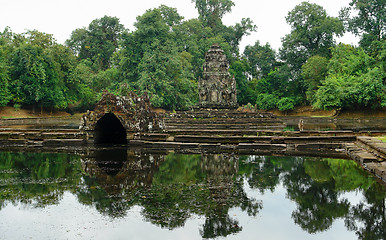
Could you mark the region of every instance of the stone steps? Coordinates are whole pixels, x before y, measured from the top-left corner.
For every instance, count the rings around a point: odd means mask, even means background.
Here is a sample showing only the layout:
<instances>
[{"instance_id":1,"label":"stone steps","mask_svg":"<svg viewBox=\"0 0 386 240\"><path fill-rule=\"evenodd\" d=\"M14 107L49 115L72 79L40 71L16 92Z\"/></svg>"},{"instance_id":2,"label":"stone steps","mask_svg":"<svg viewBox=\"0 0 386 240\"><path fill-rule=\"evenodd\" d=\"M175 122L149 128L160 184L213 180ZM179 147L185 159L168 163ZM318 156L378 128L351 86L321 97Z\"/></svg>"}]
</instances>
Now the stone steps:
<instances>
[{"instance_id":1,"label":"stone steps","mask_svg":"<svg viewBox=\"0 0 386 240\"><path fill-rule=\"evenodd\" d=\"M378 177L385 183L386 181L386 144L379 140L374 138L369 137L365 137L359 136L356 142L351 143L347 143L345 147L346 152L349 156L360 164L366 169L374 174Z\"/></svg>"},{"instance_id":2,"label":"stone steps","mask_svg":"<svg viewBox=\"0 0 386 240\"><path fill-rule=\"evenodd\" d=\"M234 136L232 135L243 136L251 136L249 135L258 136L310 136L314 135L319 136L356 136L362 133L355 133L352 131L316 131L318 130L312 131L283 131L279 128L275 128L265 127L267 128L253 129L200 129L199 131L196 129L189 129L185 128L175 129L166 129L166 133L173 135L227 135Z\"/></svg>"},{"instance_id":3,"label":"stone steps","mask_svg":"<svg viewBox=\"0 0 386 240\"><path fill-rule=\"evenodd\" d=\"M273 118L271 122L269 119L229 119L225 120L201 119L196 120L190 119L165 119L165 124L170 125L223 125L249 125L270 124L277 124L284 125L284 123L283 122Z\"/></svg>"},{"instance_id":4,"label":"stone steps","mask_svg":"<svg viewBox=\"0 0 386 240\"><path fill-rule=\"evenodd\" d=\"M197 135L176 135L173 140L176 142L191 143L197 142L200 143L215 143L228 144L251 143L255 143L278 144L301 144L299 143L307 144L312 143L317 144L336 143L351 142L355 141L355 136L317 136L295 137L285 137L263 136L229 136Z\"/></svg>"},{"instance_id":5,"label":"stone steps","mask_svg":"<svg viewBox=\"0 0 386 240\"><path fill-rule=\"evenodd\" d=\"M179 124L177 125L166 125L166 129L168 130L175 129L185 129L183 130L194 129L202 130L209 129L216 129L220 130L225 129L257 129L255 130L262 129L281 129L285 127L283 125L269 124L259 124L261 125L247 124L243 125L239 124L219 124L213 125L215 124L205 125L189 125Z\"/></svg>"},{"instance_id":6,"label":"stone steps","mask_svg":"<svg viewBox=\"0 0 386 240\"><path fill-rule=\"evenodd\" d=\"M166 119L194 119L198 120L209 119L277 119L273 114L269 113L257 113L233 111L232 112L222 111L216 111L213 110L209 111L201 111L203 112L195 111L189 111L182 113L170 114L165 116Z\"/></svg>"},{"instance_id":7,"label":"stone steps","mask_svg":"<svg viewBox=\"0 0 386 240\"><path fill-rule=\"evenodd\" d=\"M385 143L378 139L370 137L364 136L361 136L357 137L357 141L358 140L357 144L364 148L369 152L381 159L386 160L386 143Z\"/></svg>"}]
</instances>

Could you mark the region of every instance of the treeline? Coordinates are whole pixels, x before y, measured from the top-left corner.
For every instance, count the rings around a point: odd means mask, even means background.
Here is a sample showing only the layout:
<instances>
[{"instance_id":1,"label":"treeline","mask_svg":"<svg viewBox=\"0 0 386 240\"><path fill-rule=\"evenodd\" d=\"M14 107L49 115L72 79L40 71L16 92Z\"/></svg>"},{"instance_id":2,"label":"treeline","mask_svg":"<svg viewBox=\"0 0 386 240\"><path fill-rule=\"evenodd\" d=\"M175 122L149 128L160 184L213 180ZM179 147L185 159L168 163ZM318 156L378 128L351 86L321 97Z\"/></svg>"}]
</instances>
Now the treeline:
<instances>
[{"instance_id":1,"label":"treeline","mask_svg":"<svg viewBox=\"0 0 386 240\"><path fill-rule=\"evenodd\" d=\"M197 80L201 77L205 54L212 44L219 43L230 61L230 73L236 77L239 104L254 104L260 109L290 110L299 105L312 105L319 109L344 108L380 108L386 106L385 68L386 48L385 38L386 28L385 0L353 0L348 7L341 10L339 17L330 17L321 6L304 1L287 14L286 21L291 27L291 32L282 38L282 47L276 53L268 43L262 44L258 41L252 46L247 46L241 55L239 48L241 38L258 29L248 17L233 26L225 26L222 22L223 16L231 11L234 4L231 0L192 0L199 14L197 19L184 20L175 9L162 5L158 8L150 9L136 19L134 32L124 28L117 17L106 16L94 20L86 27L74 30L64 45L58 44L52 35L33 30L20 34L13 33L9 27L0 32L0 106L27 106L75 111L82 111L91 107L105 90L120 95L126 95L130 90L140 94L148 92L153 106L168 109L183 109L198 103ZM359 47L335 43L334 37L343 35L347 30L360 37Z\"/></svg>"}]
</instances>

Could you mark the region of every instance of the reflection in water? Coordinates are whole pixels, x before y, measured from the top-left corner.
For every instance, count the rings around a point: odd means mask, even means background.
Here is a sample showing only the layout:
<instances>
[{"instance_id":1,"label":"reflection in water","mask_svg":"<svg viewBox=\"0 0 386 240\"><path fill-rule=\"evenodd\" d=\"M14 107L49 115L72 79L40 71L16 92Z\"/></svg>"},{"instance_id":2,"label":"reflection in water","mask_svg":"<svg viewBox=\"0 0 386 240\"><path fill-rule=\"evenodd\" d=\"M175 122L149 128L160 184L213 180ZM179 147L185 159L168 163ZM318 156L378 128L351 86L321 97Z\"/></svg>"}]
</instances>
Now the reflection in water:
<instances>
[{"instance_id":1,"label":"reflection in water","mask_svg":"<svg viewBox=\"0 0 386 240\"><path fill-rule=\"evenodd\" d=\"M184 227L187 220L194 215L204 217L204 222L197 228L202 238L224 237L243 232L243 227L237 216L231 215L229 210L237 208L246 213L257 224L263 224L253 217L258 216L263 208L263 202L251 196L245 189L249 188L263 196L267 192L274 192L279 185L285 188L287 198L296 203L296 207L292 212L292 221L306 232L312 234L328 230L337 219L342 219L348 231L353 231L359 239L384 239L385 219L385 189L352 161L342 160L299 157L289 157L239 156L232 154L220 154L182 155L171 153L167 155L154 154L122 148L91 151L81 157L63 154L11 153L0 153L0 217L3 209L10 204L21 204L38 208L59 204L64 193L69 192L76 196L79 203L97 209L99 213L112 219L121 219L127 217L132 206L141 206L143 219L157 226L171 230ZM344 196L348 192L363 193L362 201L354 204Z\"/></svg>"}]
</instances>

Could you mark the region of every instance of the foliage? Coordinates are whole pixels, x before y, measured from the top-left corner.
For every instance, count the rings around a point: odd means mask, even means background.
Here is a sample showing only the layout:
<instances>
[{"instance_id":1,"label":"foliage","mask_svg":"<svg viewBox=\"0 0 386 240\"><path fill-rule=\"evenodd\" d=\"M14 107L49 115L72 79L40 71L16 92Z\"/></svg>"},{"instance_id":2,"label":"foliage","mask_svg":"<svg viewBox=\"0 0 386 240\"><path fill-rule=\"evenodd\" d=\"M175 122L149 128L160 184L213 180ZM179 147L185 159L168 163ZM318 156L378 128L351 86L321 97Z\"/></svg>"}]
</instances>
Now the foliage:
<instances>
[{"instance_id":1,"label":"foliage","mask_svg":"<svg viewBox=\"0 0 386 240\"><path fill-rule=\"evenodd\" d=\"M72 32L70 39L66 41L66 44L78 55L80 59L90 59L93 63L94 69L99 70L105 70L110 67L111 63L111 58L113 54L118 48L118 43L124 30L123 25L119 23L119 19L115 17L104 16L103 18L93 20L89 25L87 29L83 28L77 29Z\"/></svg>"},{"instance_id":2,"label":"foliage","mask_svg":"<svg viewBox=\"0 0 386 240\"><path fill-rule=\"evenodd\" d=\"M371 44L374 41L379 41L385 38L386 34L386 2L383 0L352 0L349 7L343 8L340 13L340 17L345 21L346 26L348 30L361 37L360 44L364 49L370 50ZM354 13L354 16L350 16Z\"/></svg>"},{"instance_id":3,"label":"foliage","mask_svg":"<svg viewBox=\"0 0 386 240\"><path fill-rule=\"evenodd\" d=\"M227 13L231 12L231 8L235 5L233 1L231 0L192 0L193 3L195 3L195 6L198 11L200 20L202 20L205 24L213 29L215 29L220 25L222 25L221 18Z\"/></svg>"},{"instance_id":4,"label":"foliage","mask_svg":"<svg viewBox=\"0 0 386 240\"><path fill-rule=\"evenodd\" d=\"M230 66L230 72L231 76L235 77L237 90L237 100L239 105L247 104L255 101L253 98L254 92L253 94L253 89L249 86L247 76L246 77L248 70L248 66L246 61L239 60L239 61L232 62L234 63Z\"/></svg>"},{"instance_id":5,"label":"foliage","mask_svg":"<svg viewBox=\"0 0 386 240\"><path fill-rule=\"evenodd\" d=\"M140 75L136 85L140 93L148 92L150 95L150 101L153 106L174 109L193 105L197 99L196 83L193 79L193 74L189 71L191 67L189 59L191 58L189 53L178 53L172 43L167 42L163 44L156 41L148 51L147 50L138 67Z\"/></svg>"},{"instance_id":6,"label":"foliage","mask_svg":"<svg viewBox=\"0 0 386 240\"><path fill-rule=\"evenodd\" d=\"M262 93L263 94L258 94L256 99L256 106L258 109L267 110L274 109L278 100L276 96L272 94Z\"/></svg>"},{"instance_id":7,"label":"foliage","mask_svg":"<svg viewBox=\"0 0 386 240\"><path fill-rule=\"evenodd\" d=\"M283 97L285 98L281 98L276 104L278 108L280 111L284 111L293 110L295 106L295 100L293 98Z\"/></svg>"},{"instance_id":8,"label":"foliage","mask_svg":"<svg viewBox=\"0 0 386 240\"><path fill-rule=\"evenodd\" d=\"M316 55L327 57L330 55L329 49L334 46L334 42L333 35L340 36L343 34L344 30L342 22L337 18L328 16L325 10L319 5L306 2L302 2L289 12L286 18L287 23L291 26L291 33L285 36L282 41L283 45L280 51L281 58L291 64L295 71L299 71L301 67L309 57Z\"/></svg>"},{"instance_id":9,"label":"foliage","mask_svg":"<svg viewBox=\"0 0 386 240\"><path fill-rule=\"evenodd\" d=\"M9 87L9 81L10 80L9 73L9 64L8 64L5 51L1 45L0 46L0 107L5 106L6 106L11 98Z\"/></svg>"},{"instance_id":10,"label":"foliage","mask_svg":"<svg viewBox=\"0 0 386 240\"><path fill-rule=\"evenodd\" d=\"M327 74L327 70L328 60L326 57L323 57L316 55L309 58L306 63L302 65L302 76L307 89L306 92L306 97L309 102L312 103L315 101L315 92L317 91L321 84L322 80L324 80Z\"/></svg>"},{"instance_id":11,"label":"foliage","mask_svg":"<svg viewBox=\"0 0 386 240\"><path fill-rule=\"evenodd\" d=\"M375 59L370 56L361 48L356 49L351 46L340 44L333 51L333 55L328 66L328 75L316 93L314 106L322 109L345 108L360 108L370 106L374 108L383 106L385 102L385 97L386 87L384 81L385 77L385 73L382 65L376 63Z\"/></svg>"},{"instance_id":12,"label":"foliage","mask_svg":"<svg viewBox=\"0 0 386 240\"><path fill-rule=\"evenodd\" d=\"M264 46L257 39L254 45L246 47L242 55L239 50L241 39L257 29L250 18L245 18L230 27L223 24L223 17L231 11L235 4L233 0L191 0L199 14L198 18L186 20L175 9L164 5L148 10L137 18L132 31L125 29L118 18L107 16L91 21L87 27L75 29L64 45L58 44L52 35L34 30L28 30L24 33L14 34L7 26L0 35L0 106L13 105L63 109L70 111L90 109L104 90L118 94L127 95L130 90L140 94L148 92L153 105L167 109L186 109L198 102L197 81L202 75L206 51L215 43L220 45L230 63L230 74L235 77L239 104L255 104L262 109L280 108L288 110L298 105L309 104L322 109L339 108L378 108L386 106L385 93L385 67L386 61L385 24L385 2L381 0L352 0L349 6L341 10L340 19L328 15L323 7L309 2L302 2L289 12L286 19L292 31L282 38L282 46L277 54L267 42ZM361 37L360 48L335 46L334 37L342 35L345 29Z\"/></svg>"},{"instance_id":13,"label":"foliage","mask_svg":"<svg viewBox=\"0 0 386 240\"><path fill-rule=\"evenodd\" d=\"M250 73L252 78L261 79L267 77L270 72L274 70L275 66L277 66L276 54L269 44L261 45L259 41L257 41L253 46L247 45L244 51L244 55L248 62L250 69Z\"/></svg>"},{"instance_id":14,"label":"foliage","mask_svg":"<svg viewBox=\"0 0 386 240\"><path fill-rule=\"evenodd\" d=\"M59 81L57 73L55 70L53 59L46 52L43 48L37 45L25 44L16 49L11 57L12 73L13 82L12 83L12 93L14 97L13 101L17 102L21 101L28 104L46 106L54 106L60 108L64 107L66 103L64 98L62 89L60 89Z\"/></svg>"}]
</instances>

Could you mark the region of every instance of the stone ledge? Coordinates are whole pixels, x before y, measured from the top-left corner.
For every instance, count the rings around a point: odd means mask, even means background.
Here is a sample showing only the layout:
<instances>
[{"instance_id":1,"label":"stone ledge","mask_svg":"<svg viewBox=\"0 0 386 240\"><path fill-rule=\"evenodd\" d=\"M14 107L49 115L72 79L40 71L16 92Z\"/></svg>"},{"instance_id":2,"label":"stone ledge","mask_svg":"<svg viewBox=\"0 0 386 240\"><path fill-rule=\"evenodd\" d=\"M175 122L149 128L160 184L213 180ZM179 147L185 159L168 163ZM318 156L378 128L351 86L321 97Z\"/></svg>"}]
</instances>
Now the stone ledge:
<instances>
[{"instance_id":1,"label":"stone ledge","mask_svg":"<svg viewBox=\"0 0 386 240\"><path fill-rule=\"evenodd\" d=\"M364 147L370 151L375 151L375 154L384 159L385 161L386 159L386 143L385 143L378 139L372 137L358 136L357 138L358 142L364 145Z\"/></svg>"}]
</instances>

